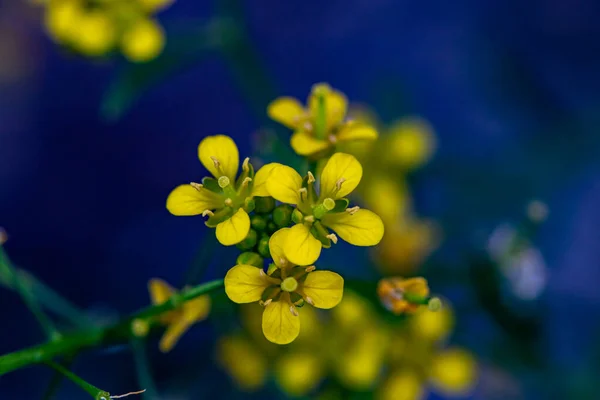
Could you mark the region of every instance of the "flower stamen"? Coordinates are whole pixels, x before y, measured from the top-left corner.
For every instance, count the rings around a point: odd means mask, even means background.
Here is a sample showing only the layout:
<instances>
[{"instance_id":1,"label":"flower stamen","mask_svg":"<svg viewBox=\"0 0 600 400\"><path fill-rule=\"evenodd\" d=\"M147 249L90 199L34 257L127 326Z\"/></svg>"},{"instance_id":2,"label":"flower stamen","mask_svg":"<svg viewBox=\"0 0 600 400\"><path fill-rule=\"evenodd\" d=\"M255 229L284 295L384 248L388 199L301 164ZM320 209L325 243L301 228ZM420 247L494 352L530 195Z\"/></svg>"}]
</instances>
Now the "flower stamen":
<instances>
[{"instance_id":1,"label":"flower stamen","mask_svg":"<svg viewBox=\"0 0 600 400\"><path fill-rule=\"evenodd\" d=\"M312 265L314 266L309 266L305 268L305 272L309 273L314 271L316 270L316 266Z\"/></svg>"},{"instance_id":2,"label":"flower stamen","mask_svg":"<svg viewBox=\"0 0 600 400\"><path fill-rule=\"evenodd\" d=\"M308 178L307 182L310 184L315 182L316 180L313 174L311 173L313 172L308 171Z\"/></svg>"},{"instance_id":3,"label":"flower stamen","mask_svg":"<svg viewBox=\"0 0 600 400\"><path fill-rule=\"evenodd\" d=\"M294 305L290 305L290 311L293 316L298 317L299 315L299 314L295 306Z\"/></svg>"},{"instance_id":4,"label":"flower stamen","mask_svg":"<svg viewBox=\"0 0 600 400\"><path fill-rule=\"evenodd\" d=\"M233 204L233 200L231 198L227 198L224 202L226 206L227 206L231 207Z\"/></svg>"},{"instance_id":5,"label":"flower stamen","mask_svg":"<svg viewBox=\"0 0 600 400\"><path fill-rule=\"evenodd\" d=\"M326 237L331 240L334 244L337 244L338 240L337 236L334 234L332 233L326 236Z\"/></svg>"},{"instance_id":6,"label":"flower stamen","mask_svg":"<svg viewBox=\"0 0 600 400\"><path fill-rule=\"evenodd\" d=\"M214 214L211 210L207 209L202 212L202 216L205 217L207 216L212 217L214 216Z\"/></svg>"},{"instance_id":7,"label":"flower stamen","mask_svg":"<svg viewBox=\"0 0 600 400\"><path fill-rule=\"evenodd\" d=\"M305 299L306 302L308 303L312 306L314 306L314 302L312 298L308 296L306 296Z\"/></svg>"},{"instance_id":8,"label":"flower stamen","mask_svg":"<svg viewBox=\"0 0 600 400\"><path fill-rule=\"evenodd\" d=\"M252 182L252 178L248 177L247 177L242 181L241 186L244 187L248 186L249 183Z\"/></svg>"},{"instance_id":9,"label":"flower stamen","mask_svg":"<svg viewBox=\"0 0 600 400\"><path fill-rule=\"evenodd\" d=\"M190 182L190 185L195 189L199 191L203 188L203 185L195 182Z\"/></svg>"},{"instance_id":10,"label":"flower stamen","mask_svg":"<svg viewBox=\"0 0 600 400\"><path fill-rule=\"evenodd\" d=\"M312 215L308 215L310 216L305 216L304 219L305 222L313 223L315 221L315 217Z\"/></svg>"},{"instance_id":11,"label":"flower stamen","mask_svg":"<svg viewBox=\"0 0 600 400\"><path fill-rule=\"evenodd\" d=\"M242 168L244 172L248 172L249 170L249 164L250 158L248 157L246 157L243 162L242 167Z\"/></svg>"},{"instance_id":12,"label":"flower stamen","mask_svg":"<svg viewBox=\"0 0 600 400\"><path fill-rule=\"evenodd\" d=\"M346 180L347 179L343 177L339 179L335 183L337 191L341 190L342 183L343 184Z\"/></svg>"},{"instance_id":13,"label":"flower stamen","mask_svg":"<svg viewBox=\"0 0 600 400\"><path fill-rule=\"evenodd\" d=\"M348 208L347 207L346 212L347 212L351 215L354 215L360 208L359 206L356 206Z\"/></svg>"}]
</instances>

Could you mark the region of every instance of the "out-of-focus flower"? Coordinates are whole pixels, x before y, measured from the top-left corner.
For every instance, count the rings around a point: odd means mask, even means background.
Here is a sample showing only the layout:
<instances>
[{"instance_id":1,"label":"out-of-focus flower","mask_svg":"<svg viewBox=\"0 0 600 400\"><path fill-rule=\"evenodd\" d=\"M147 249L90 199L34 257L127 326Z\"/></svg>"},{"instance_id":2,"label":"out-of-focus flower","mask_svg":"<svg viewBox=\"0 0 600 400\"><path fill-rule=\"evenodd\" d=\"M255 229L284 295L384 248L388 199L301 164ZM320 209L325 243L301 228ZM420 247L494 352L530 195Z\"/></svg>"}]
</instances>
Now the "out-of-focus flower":
<instances>
[{"instance_id":1,"label":"out-of-focus flower","mask_svg":"<svg viewBox=\"0 0 600 400\"><path fill-rule=\"evenodd\" d=\"M377 398L383 400L418 400L424 397L424 392L422 381L416 373L409 369L401 369L391 373L387 378L378 392Z\"/></svg>"},{"instance_id":2,"label":"out-of-focus flower","mask_svg":"<svg viewBox=\"0 0 600 400\"><path fill-rule=\"evenodd\" d=\"M259 389L263 385L266 380L267 374L267 360L257 347L243 337L234 336L221 338L218 343L218 357L219 361L232 377L238 386L246 391L253 391Z\"/></svg>"},{"instance_id":3,"label":"out-of-focus flower","mask_svg":"<svg viewBox=\"0 0 600 400\"><path fill-rule=\"evenodd\" d=\"M170 5L172 1L161 0L115 1L69 0L49 0L43 3L46 7L44 23L49 36L58 43L80 54L91 57L105 57L119 48L127 59L133 62L144 62L154 59L162 52L165 42L165 37L162 27L152 18L155 13Z\"/></svg>"},{"instance_id":4,"label":"out-of-focus flower","mask_svg":"<svg viewBox=\"0 0 600 400\"><path fill-rule=\"evenodd\" d=\"M308 99L306 109L296 98L286 97L281 97L269 104L267 111L270 118L294 130L291 140L291 146L299 155L315 157L333 152L337 143L363 141L371 141L377 139L377 132L372 126L355 121L346 121L347 105L347 100L343 93L332 89L326 84L315 84Z\"/></svg>"},{"instance_id":5,"label":"out-of-focus flower","mask_svg":"<svg viewBox=\"0 0 600 400\"><path fill-rule=\"evenodd\" d=\"M279 164L269 164L262 167L255 175L253 166L249 162L249 158L245 159L242 166L242 173L236 179L239 163L239 156L238 149L235 143L230 137L223 135L205 137L198 146L198 155L201 162L212 174L216 179L206 177L202 180L202 184L194 183L181 185L174 189L167 198L166 207L173 214L179 216L186 216L201 215L209 217L206 222L207 226L216 228L216 236L220 243L227 246L236 244L245 239L250 230L250 218L248 214L255 207L254 196L268 196L265 185L268 176L272 168Z\"/></svg>"},{"instance_id":6,"label":"out-of-focus flower","mask_svg":"<svg viewBox=\"0 0 600 400\"><path fill-rule=\"evenodd\" d=\"M454 324L454 317L451 308L445 304L439 311L432 311L424 307L414 314L409 321L409 325L415 336L416 336L424 340L433 341L433 342L445 339L450 333Z\"/></svg>"},{"instance_id":7,"label":"out-of-focus flower","mask_svg":"<svg viewBox=\"0 0 600 400\"><path fill-rule=\"evenodd\" d=\"M309 349L301 351L291 351L281 356L277 361L275 367L275 376L278 384L289 396L304 396L316 388L322 379L324 374L323 365L320 355Z\"/></svg>"},{"instance_id":8,"label":"out-of-focus flower","mask_svg":"<svg viewBox=\"0 0 600 400\"><path fill-rule=\"evenodd\" d=\"M458 348L451 348L438 353L432 360L430 377L432 385L440 392L450 396L464 396L469 394L475 385L477 376L477 370L476 363L472 355L465 350Z\"/></svg>"},{"instance_id":9,"label":"out-of-focus flower","mask_svg":"<svg viewBox=\"0 0 600 400\"><path fill-rule=\"evenodd\" d=\"M274 262L267 275L262 269L247 265L237 265L229 270L225 278L225 290L229 298L233 301L241 304L246 303L259 302L265 307L262 318L262 329L265 336L269 341L279 344L288 344L295 340L300 331L300 321L297 309L303 306L305 302L319 308L327 309L335 307L342 300L343 290L343 278L338 274L328 271L314 271L315 267L296 267L294 263L287 259L283 251L283 247L292 229L285 228L278 231L271 236L269 243L269 248Z\"/></svg>"},{"instance_id":10,"label":"out-of-focus flower","mask_svg":"<svg viewBox=\"0 0 600 400\"><path fill-rule=\"evenodd\" d=\"M386 151L381 153L383 163L392 166L398 166L405 170L411 170L422 166L429 161L435 150L435 137L432 129L428 122L420 118L406 118L393 123L390 127L386 135L382 137L382 145L386 147Z\"/></svg>"},{"instance_id":11,"label":"out-of-focus flower","mask_svg":"<svg viewBox=\"0 0 600 400\"><path fill-rule=\"evenodd\" d=\"M393 278L385 278L380 280L378 285L377 292L382 303L388 310L397 315L404 313L413 313L418 310L420 306L429 302L429 289L426 279L419 277L406 279L395 277Z\"/></svg>"},{"instance_id":12,"label":"out-of-focus flower","mask_svg":"<svg viewBox=\"0 0 600 400\"><path fill-rule=\"evenodd\" d=\"M211 299L207 294L186 302L181 307L160 316L159 322L168 327L159 343L159 349L163 352L168 352L174 347L182 335L194 324L207 318L209 314L211 306ZM151 279L148 285L148 288L153 305L160 305L170 300L177 292L163 280L159 279Z\"/></svg>"},{"instance_id":13,"label":"out-of-focus flower","mask_svg":"<svg viewBox=\"0 0 600 400\"><path fill-rule=\"evenodd\" d=\"M342 153L336 153L327 162L320 176L320 185L317 191L314 184L316 180L310 171L304 179L291 167L280 165L273 168L267 180L267 190L270 195L281 202L297 206L292 219L296 224L291 230L283 247L286 258L297 265L308 265L314 263L319 257L322 247L328 248L338 240L336 235L329 232L328 227L348 243L359 246L373 246L380 242L383 236L384 228L382 221L375 213L357 207L347 208L349 202L346 198L358 185L362 177L362 167L355 157Z\"/></svg>"}]
</instances>

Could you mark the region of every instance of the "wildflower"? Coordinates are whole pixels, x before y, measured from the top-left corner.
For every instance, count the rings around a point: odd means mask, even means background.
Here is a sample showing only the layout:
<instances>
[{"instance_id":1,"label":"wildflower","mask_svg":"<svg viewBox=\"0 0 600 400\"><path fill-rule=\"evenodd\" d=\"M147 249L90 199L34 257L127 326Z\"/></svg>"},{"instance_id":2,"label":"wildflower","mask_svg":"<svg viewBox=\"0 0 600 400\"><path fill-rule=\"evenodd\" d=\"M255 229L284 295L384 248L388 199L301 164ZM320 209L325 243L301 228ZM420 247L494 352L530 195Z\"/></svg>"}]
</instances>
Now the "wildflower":
<instances>
[{"instance_id":1,"label":"wildflower","mask_svg":"<svg viewBox=\"0 0 600 400\"><path fill-rule=\"evenodd\" d=\"M378 137L376 130L368 125L346 120L348 102L344 94L331 88L326 84L318 84L313 86L306 108L296 99L289 97L280 97L269 104L267 111L270 118L294 130L291 140L291 146L299 155L308 156L313 156L333 150L338 142L347 142L367 140L374 140Z\"/></svg>"},{"instance_id":2,"label":"wildflower","mask_svg":"<svg viewBox=\"0 0 600 400\"><path fill-rule=\"evenodd\" d=\"M161 339L159 345L159 349L163 352L168 352L173 348L183 334L194 324L207 318L210 311L211 301L209 295L204 295L186 302L180 307L161 316L159 320L162 324L167 326L167 330ZM178 292L161 279L151 279L148 286L152 304L157 305L162 304L172 299Z\"/></svg>"},{"instance_id":3,"label":"wildflower","mask_svg":"<svg viewBox=\"0 0 600 400\"><path fill-rule=\"evenodd\" d=\"M391 374L386 380L380 389L377 398L381 400L415 400L424 398L425 392L421 380L416 372L409 369L399 369Z\"/></svg>"},{"instance_id":4,"label":"wildflower","mask_svg":"<svg viewBox=\"0 0 600 400\"><path fill-rule=\"evenodd\" d=\"M397 315L404 313L412 313L418 310L420 305L426 305L430 301L427 281L421 277L406 279L395 277L380 280L377 290L378 295L382 303L388 310ZM440 300L434 300L435 304Z\"/></svg>"},{"instance_id":5,"label":"wildflower","mask_svg":"<svg viewBox=\"0 0 600 400\"><path fill-rule=\"evenodd\" d=\"M356 246L373 246L381 241L384 231L382 220L373 212L355 207L348 208L349 201L345 197L356 188L362 178L362 166L353 156L342 153L336 153L327 162L320 176L319 195L315 187L315 179L311 172L304 179L291 167L280 165L274 166L266 184L268 193L277 200L296 206L293 216L294 224L283 247L286 258L297 265L310 265L318 259L322 247L329 248L332 242L337 243L338 237L327 229L333 230L344 240Z\"/></svg>"},{"instance_id":6,"label":"wildflower","mask_svg":"<svg viewBox=\"0 0 600 400\"><path fill-rule=\"evenodd\" d=\"M436 144L432 126L424 119L412 117L395 122L390 128L388 133L381 144L385 146L386 150L383 154L382 161L385 164L401 167L406 170L411 170L422 166L430 160L435 150Z\"/></svg>"},{"instance_id":7,"label":"wildflower","mask_svg":"<svg viewBox=\"0 0 600 400\"><path fill-rule=\"evenodd\" d=\"M292 342L298 335L300 331L300 322L298 309L306 303L318 308L327 309L333 308L341 301L343 294L343 278L338 274L328 271L314 271L314 266L308 267L298 267L286 257L283 251L283 246L293 229L283 228L272 235L269 242L270 253L274 263L269 268L269 274L254 266L239 264L229 270L225 278L225 291L229 298L236 303L246 303L259 302L264 308L262 319L262 332L268 340L277 344L287 344Z\"/></svg>"},{"instance_id":8,"label":"wildflower","mask_svg":"<svg viewBox=\"0 0 600 400\"><path fill-rule=\"evenodd\" d=\"M432 384L439 392L448 396L466 396L472 391L477 379L477 366L473 355L465 350L458 348L451 348L438 353L432 361L430 372L431 374L430 379Z\"/></svg>"},{"instance_id":9,"label":"wildflower","mask_svg":"<svg viewBox=\"0 0 600 400\"><path fill-rule=\"evenodd\" d=\"M220 243L227 246L236 244L245 239L250 230L250 218L248 214L254 209L254 196L268 196L265 185L266 179L271 169L278 164L269 164L263 167L255 174L254 169L249 162L249 158L245 159L242 165L242 173L238 176L239 157L237 146L230 137L223 135L205 137L198 146L198 155L201 162L212 174L215 179L208 177L203 178L202 184L194 183L180 185L171 192L167 200L166 207L173 215L182 216L202 215L208 217L206 222L207 226L216 228L216 236Z\"/></svg>"},{"instance_id":10,"label":"wildflower","mask_svg":"<svg viewBox=\"0 0 600 400\"><path fill-rule=\"evenodd\" d=\"M414 335L420 339L434 342L444 340L451 332L454 325L454 317L451 308L446 305L438 311L432 311L427 308L423 308L414 314L414 316L410 319L409 326Z\"/></svg>"}]
</instances>

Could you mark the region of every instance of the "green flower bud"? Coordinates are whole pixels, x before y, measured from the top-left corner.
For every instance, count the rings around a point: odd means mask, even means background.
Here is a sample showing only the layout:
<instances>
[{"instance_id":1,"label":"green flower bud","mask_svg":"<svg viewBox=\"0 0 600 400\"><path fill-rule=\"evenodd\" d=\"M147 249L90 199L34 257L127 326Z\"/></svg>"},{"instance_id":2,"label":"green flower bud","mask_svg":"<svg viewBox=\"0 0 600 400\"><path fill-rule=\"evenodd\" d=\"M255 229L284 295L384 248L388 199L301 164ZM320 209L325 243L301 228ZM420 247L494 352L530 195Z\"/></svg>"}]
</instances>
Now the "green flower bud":
<instances>
[{"instance_id":1,"label":"green flower bud","mask_svg":"<svg viewBox=\"0 0 600 400\"><path fill-rule=\"evenodd\" d=\"M236 263L239 264L251 265L259 268L263 268L264 260L260 255L254 252L244 252L238 256Z\"/></svg>"},{"instance_id":2,"label":"green flower bud","mask_svg":"<svg viewBox=\"0 0 600 400\"><path fill-rule=\"evenodd\" d=\"M269 236L265 235L263 235L258 242L257 250L260 255L266 258L270 257L269 244Z\"/></svg>"},{"instance_id":3,"label":"green flower bud","mask_svg":"<svg viewBox=\"0 0 600 400\"><path fill-rule=\"evenodd\" d=\"M245 239L235 246L241 250L251 250L256 244L258 239L258 235L256 231L254 229L250 229L248 234Z\"/></svg>"},{"instance_id":4,"label":"green flower bud","mask_svg":"<svg viewBox=\"0 0 600 400\"><path fill-rule=\"evenodd\" d=\"M267 227L267 220L265 217L258 215L253 215L251 218L251 227L256 230L259 231L264 231Z\"/></svg>"},{"instance_id":5,"label":"green flower bud","mask_svg":"<svg viewBox=\"0 0 600 400\"><path fill-rule=\"evenodd\" d=\"M254 198L255 202L255 210L257 213L266 214L270 213L275 207L275 202L274 198L270 197L256 197Z\"/></svg>"},{"instance_id":6,"label":"green flower bud","mask_svg":"<svg viewBox=\"0 0 600 400\"><path fill-rule=\"evenodd\" d=\"M246 197L244 201L244 210L249 213L255 210L255 201L253 198L249 197Z\"/></svg>"},{"instance_id":7,"label":"green flower bud","mask_svg":"<svg viewBox=\"0 0 600 400\"><path fill-rule=\"evenodd\" d=\"M279 228L278 227L273 221L269 221L267 225L267 229L266 229L268 234L271 235L276 232Z\"/></svg>"},{"instance_id":8,"label":"green flower bud","mask_svg":"<svg viewBox=\"0 0 600 400\"><path fill-rule=\"evenodd\" d=\"M294 212L294 208L289 205L286 204L277 206L274 210L272 214L273 222L280 228L288 227L291 223L292 217L292 213Z\"/></svg>"}]
</instances>

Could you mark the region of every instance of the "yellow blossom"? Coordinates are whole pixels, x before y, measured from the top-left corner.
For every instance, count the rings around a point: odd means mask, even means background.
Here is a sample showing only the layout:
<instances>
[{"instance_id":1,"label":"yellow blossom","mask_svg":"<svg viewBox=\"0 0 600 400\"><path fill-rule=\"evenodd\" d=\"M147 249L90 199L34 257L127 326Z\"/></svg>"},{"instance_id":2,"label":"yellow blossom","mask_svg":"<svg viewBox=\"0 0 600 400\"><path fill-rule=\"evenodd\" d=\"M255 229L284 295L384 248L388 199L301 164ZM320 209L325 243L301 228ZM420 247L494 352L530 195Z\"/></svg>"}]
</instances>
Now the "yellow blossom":
<instances>
[{"instance_id":1,"label":"yellow blossom","mask_svg":"<svg viewBox=\"0 0 600 400\"><path fill-rule=\"evenodd\" d=\"M386 146L386 151L382 153L383 158L382 161L385 164L398 166L408 170L420 167L429 161L435 149L435 138L432 128L427 121L419 118L407 118L396 122L391 126L382 144Z\"/></svg>"},{"instance_id":2,"label":"yellow blossom","mask_svg":"<svg viewBox=\"0 0 600 400\"><path fill-rule=\"evenodd\" d=\"M227 246L239 243L246 237L250 229L250 219L248 213L254 209L254 196L268 196L265 185L266 179L270 172L277 164L270 164L263 166L255 175L253 166L249 162L249 158L245 159L242 165L242 172L238 177L239 158L238 149L235 143L230 137L223 135L205 137L198 146L198 155L201 162L212 174L215 179L206 177L202 180L202 184L194 183L181 185L174 189L167 198L166 207L173 215L182 216L204 215L209 217L206 222L207 226L216 228L216 236L220 243Z\"/></svg>"},{"instance_id":3,"label":"yellow blossom","mask_svg":"<svg viewBox=\"0 0 600 400\"><path fill-rule=\"evenodd\" d=\"M299 155L308 156L316 156L333 150L338 142L347 142L373 140L377 139L377 132L371 126L353 121L346 120L347 106L347 100L343 93L332 89L326 84L316 84L313 88L305 108L297 99L289 97L281 97L275 100L268 106L267 113L274 120L294 130L291 140L291 146Z\"/></svg>"},{"instance_id":4,"label":"yellow blossom","mask_svg":"<svg viewBox=\"0 0 600 400\"><path fill-rule=\"evenodd\" d=\"M395 314L410 313L415 312L421 304L427 304L429 293L427 282L424 278L414 278L406 279L393 277L395 278L381 279L378 285L377 292L382 304L390 311Z\"/></svg>"},{"instance_id":5,"label":"yellow blossom","mask_svg":"<svg viewBox=\"0 0 600 400\"><path fill-rule=\"evenodd\" d=\"M278 360L275 367L275 376L278 384L289 396L305 396L318 386L324 375L322 360L317 353L313 351L304 350L302 351L293 351L283 355Z\"/></svg>"},{"instance_id":6,"label":"yellow blossom","mask_svg":"<svg viewBox=\"0 0 600 400\"><path fill-rule=\"evenodd\" d=\"M431 311L427 308L423 307L409 320L410 327L416 337L417 337L421 340L438 341L445 339L450 333L454 324L454 319L451 308L446 304L438 311Z\"/></svg>"},{"instance_id":7,"label":"yellow blossom","mask_svg":"<svg viewBox=\"0 0 600 400\"><path fill-rule=\"evenodd\" d=\"M159 349L163 352L168 352L173 348L183 334L194 324L207 318L210 311L211 303L210 296L204 295L192 300L187 301L180 307L161 316L159 321L163 324L167 326L167 330L161 339L159 345ZM148 286L152 304L159 305L169 301L177 292L164 281L159 279L151 279Z\"/></svg>"},{"instance_id":8,"label":"yellow blossom","mask_svg":"<svg viewBox=\"0 0 600 400\"><path fill-rule=\"evenodd\" d=\"M459 348L450 348L438 354L432 361L430 378L433 386L440 392L449 396L464 396L469 394L472 390L477 378L477 368L475 360L471 353Z\"/></svg>"},{"instance_id":9,"label":"yellow blossom","mask_svg":"<svg viewBox=\"0 0 600 400\"><path fill-rule=\"evenodd\" d=\"M142 6L145 11L150 12L154 12L159 11L170 6L174 3L175 0L137 0L138 3Z\"/></svg>"},{"instance_id":10,"label":"yellow blossom","mask_svg":"<svg viewBox=\"0 0 600 400\"><path fill-rule=\"evenodd\" d=\"M343 278L338 274L328 271L314 271L314 267L298 267L287 259L283 251L283 245L291 231L290 227L274 232L270 239L269 246L275 267L270 268L270 275L266 274L263 270L254 266L244 265L237 265L230 269L225 278L225 292L231 300L241 304L246 303L259 302L265 307L262 316L262 329L265 336L269 341L278 344L287 344L295 340L300 331L300 322L298 310L305 302L318 308L328 309L334 307L341 301L343 294Z\"/></svg>"},{"instance_id":11,"label":"yellow blossom","mask_svg":"<svg viewBox=\"0 0 600 400\"><path fill-rule=\"evenodd\" d=\"M121 46L123 54L126 58L133 62L145 62L155 58L162 52L165 42L165 36L162 27L156 22L150 19L141 18L126 29L121 39Z\"/></svg>"},{"instance_id":12,"label":"yellow blossom","mask_svg":"<svg viewBox=\"0 0 600 400\"><path fill-rule=\"evenodd\" d=\"M424 398L424 392L420 378L414 371L408 370L399 370L393 372L386 380L379 391L377 398L381 400L419 400Z\"/></svg>"},{"instance_id":13,"label":"yellow blossom","mask_svg":"<svg viewBox=\"0 0 600 400\"><path fill-rule=\"evenodd\" d=\"M232 377L238 386L246 391L253 391L262 387L266 380L267 374L267 361L262 353L249 341L242 337L235 336L233 337L224 337L220 339L217 346L218 352L218 358L221 364Z\"/></svg>"},{"instance_id":14,"label":"yellow blossom","mask_svg":"<svg viewBox=\"0 0 600 400\"><path fill-rule=\"evenodd\" d=\"M273 167L266 184L268 193L279 201L297 206L292 218L296 224L291 229L283 248L286 258L297 265L310 265L317 260L323 247L327 248L338 241L336 234L349 243L358 246L373 246L381 241L384 231L382 220L374 212L356 207L347 208L349 201L345 198L358 186L362 176L362 167L355 157L342 153L336 153L328 160L321 173L319 188L315 188L315 178L311 172L303 179L293 168L281 165ZM337 234L330 233L328 229L332 230Z\"/></svg>"}]
</instances>

